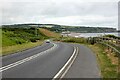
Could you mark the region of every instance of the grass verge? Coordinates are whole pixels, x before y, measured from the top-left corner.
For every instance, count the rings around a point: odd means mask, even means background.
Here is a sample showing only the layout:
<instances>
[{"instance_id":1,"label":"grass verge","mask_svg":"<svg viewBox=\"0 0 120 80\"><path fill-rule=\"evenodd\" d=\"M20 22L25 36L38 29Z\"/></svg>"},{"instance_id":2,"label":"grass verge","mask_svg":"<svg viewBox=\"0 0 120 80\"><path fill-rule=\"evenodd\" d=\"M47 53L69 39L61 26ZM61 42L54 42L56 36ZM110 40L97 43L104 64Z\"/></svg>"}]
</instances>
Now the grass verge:
<instances>
[{"instance_id":1,"label":"grass verge","mask_svg":"<svg viewBox=\"0 0 120 80\"><path fill-rule=\"evenodd\" d=\"M114 54L107 51L105 51L105 47L100 44L96 44L94 45L88 45L94 52L96 54L99 65L101 70L101 74L103 79L104 80L107 78L118 78L118 61L117 63L118 59L115 55L112 55ZM113 60L115 61L112 61Z\"/></svg>"},{"instance_id":2,"label":"grass verge","mask_svg":"<svg viewBox=\"0 0 120 80\"><path fill-rule=\"evenodd\" d=\"M4 56L5 55L12 54L16 52L22 51L33 47L40 45L44 42L43 41L40 41L36 42L31 42L22 44L14 45L10 46L2 47L2 54L0 54L0 55Z\"/></svg>"}]
</instances>

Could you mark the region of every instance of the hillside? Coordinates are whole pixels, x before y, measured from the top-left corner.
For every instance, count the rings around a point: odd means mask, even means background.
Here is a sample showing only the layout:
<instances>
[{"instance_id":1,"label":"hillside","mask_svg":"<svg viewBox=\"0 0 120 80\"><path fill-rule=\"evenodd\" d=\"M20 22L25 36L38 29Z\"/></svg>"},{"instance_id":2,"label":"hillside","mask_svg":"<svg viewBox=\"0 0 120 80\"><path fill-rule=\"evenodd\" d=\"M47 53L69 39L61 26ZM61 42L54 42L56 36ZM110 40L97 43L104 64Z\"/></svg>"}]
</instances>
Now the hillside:
<instances>
[{"instance_id":1,"label":"hillside","mask_svg":"<svg viewBox=\"0 0 120 80\"><path fill-rule=\"evenodd\" d=\"M39 28L40 32L44 34L46 36L48 36L54 38L59 38L60 36L60 34L53 32L43 28Z\"/></svg>"},{"instance_id":2,"label":"hillside","mask_svg":"<svg viewBox=\"0 0 120 80\"><path fill-rule=\"evenodd\" d=\"M5 46L9 46L13 45L26 43L31 42L36 42L38 40L42 40L46 38L47 38L49 37L43 34L37 29L37 30L34 28L2 28L2 46L4 47Z\"/></svg>"},{"instance_id":3,"label":"hillside","mask_svg":"<svg viewBox=\"0 0 120 80\"><path fill-rule=\"evenodd\" d=\"M2 28L2 46L0 48L2 47L2 55L5 55L13 53L19 51L33 47L37 46L42 44L45 39L54 38L52 37L56 38L60 36L59 35L58 33L55 33L45 29L41 29L32 27L30 28Z\"/></svg>"},{"instance_id":4,"label":"hillside","mask_svg":"<svg viewBox=\"0 0 120 80\"><path fill-rule=\"evenodd\" d=\"M61 33L61 32L66 31L69 30L67 31L82 33L97 33L110 32L117 32L116 28L103 27L99 27L95 26L97 27L94 27L90 26L92 27L88 26L90 27L86 26L70 26L64 25L50 24L15 24L13 25L4 25L1 27L11 27L16 28L17 27L22 28L20 27L24 28L22 27L27 28L33 27L42 28L47 28L47 29L52 31Z\"/></svg>"},{"instance_id":5,"label":"hillside","mask_svg":"<svg viewBox=\"0 0 120 80\"><path fill-rule=\"evenodd\" d=\"M97 33L110 32L116 32L118 31L114 28L98 27L81 27L83 26L77 27L72 27L74 26L70 27L71 26L67 27L61 26L63 27L54 27L48 28L49 30L57 32L62 32L67 31L81 33Z\"/></svg>"}]
</instances>

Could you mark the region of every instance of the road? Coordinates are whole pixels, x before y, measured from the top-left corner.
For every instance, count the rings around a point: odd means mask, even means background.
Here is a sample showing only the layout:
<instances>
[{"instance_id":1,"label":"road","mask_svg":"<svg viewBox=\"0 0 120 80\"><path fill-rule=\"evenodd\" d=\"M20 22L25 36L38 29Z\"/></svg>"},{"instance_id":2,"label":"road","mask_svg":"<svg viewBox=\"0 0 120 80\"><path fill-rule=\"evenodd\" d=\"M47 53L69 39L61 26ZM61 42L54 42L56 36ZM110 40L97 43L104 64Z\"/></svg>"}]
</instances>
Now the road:
<instances>
[{"instance_id":1,"label":"road","mask_svg":"<svg viewBox=\"0 0 120 80\"><path fill-rule=\"evenodd\" d=\"M76 59L67 73L64 77L65 78L97 78L99 80L100 76L101 78L99 68L97 62L96 56L95 55L92 51L92 50L87 47L83 45L74 44L76 47L77 45L79 49L79 53Z\"/></svg>"},{"instance_id":2,"label":"road","mask_svg":"<svg viewBox=\"0 0 120 80\"><path fill-rule=\"evenodd\" d=\"M85 47L86 46L76 44L72 44L57 42L53 42L55 43L46 43L41 46L36 47L31 49L29 49L25 51L19 52L11 55L5 56L2 58L3 66L4 67L0 68L2 73L2 77L5 78L53 78L60 70L66 63L73 53L74 51L74 47L78 47L79 51L79 53L73 64L69 70L67 74L66 72L65 78L66 77L70 78L68 77L70 76L74 78L76 74L80 79L83 76L86 77L92 77L94 78L99 77L99 72L98 67L96 62L96 58L91 51L89 54L90 49ZM70 72L74 73L78 73L71 76ZM81 63L79 64L75 64L78 63L78 59L82 61L80 61ZM76 69L79 69L79 71L73 70L76 66ZM83 66L79 67L80 65L84 65ZM78 75L83 75L81 76ZM80 58L82 59L79 59ZM92 75L89 75L90 74Z\"/></svg>"}]
</instances>

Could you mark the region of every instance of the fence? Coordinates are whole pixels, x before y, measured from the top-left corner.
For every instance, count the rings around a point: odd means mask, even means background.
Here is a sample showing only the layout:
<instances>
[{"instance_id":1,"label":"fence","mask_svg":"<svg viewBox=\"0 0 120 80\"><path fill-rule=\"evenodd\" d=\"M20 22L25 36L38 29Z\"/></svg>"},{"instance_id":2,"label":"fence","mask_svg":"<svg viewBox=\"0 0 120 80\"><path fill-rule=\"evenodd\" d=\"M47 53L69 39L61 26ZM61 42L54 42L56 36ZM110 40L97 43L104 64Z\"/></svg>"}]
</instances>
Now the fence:
<instances>
[{"instance_id":1,"label":"fence","mask_svg":"<svg viewBox=\"0 0 120 80\"><path fill-rule=\"evenodd\" d=\"M110 42L106 43L105 44L106 40L110 41L108 40L113 40L115 39L105 38L97 38L98 42L97 40L96 42L101 44L111 49L112 49L112 51L118 54L119 57L120 55L120 51L118 50L119 49L114 46L110 44L108 43ZM116 42L116 39L115 40Z\"/></svg>"}]
</instances>

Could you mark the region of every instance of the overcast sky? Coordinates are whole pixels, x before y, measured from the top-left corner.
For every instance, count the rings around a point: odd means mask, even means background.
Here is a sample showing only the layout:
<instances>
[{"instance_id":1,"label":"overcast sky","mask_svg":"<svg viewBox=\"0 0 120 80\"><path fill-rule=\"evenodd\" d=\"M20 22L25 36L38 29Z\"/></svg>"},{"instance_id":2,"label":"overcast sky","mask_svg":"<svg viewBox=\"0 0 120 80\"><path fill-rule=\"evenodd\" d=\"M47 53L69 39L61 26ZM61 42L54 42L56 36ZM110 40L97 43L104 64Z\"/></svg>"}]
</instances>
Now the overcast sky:
<instances>
[{"instance_id":1,"label":"overcast sky","mask_svg":"<svg viewBox=\"0 0 120 80\"><path fill-rule=\"evenodd\" d=\"M1 10L0 11L1 15L2 13L1 18L2 23L0 24L8 24L25 23L36 23L45 24L43 23L52 24L71 25L80 26L91 26L108 27L113 27L117 28L118 26L118 0L105 0L101 2L98 0L38 0L40 1L34 0L20 0L18 3L18 0L3 0L5 1L1 1L0 6Z\"/></svg>"}]
</instances>

